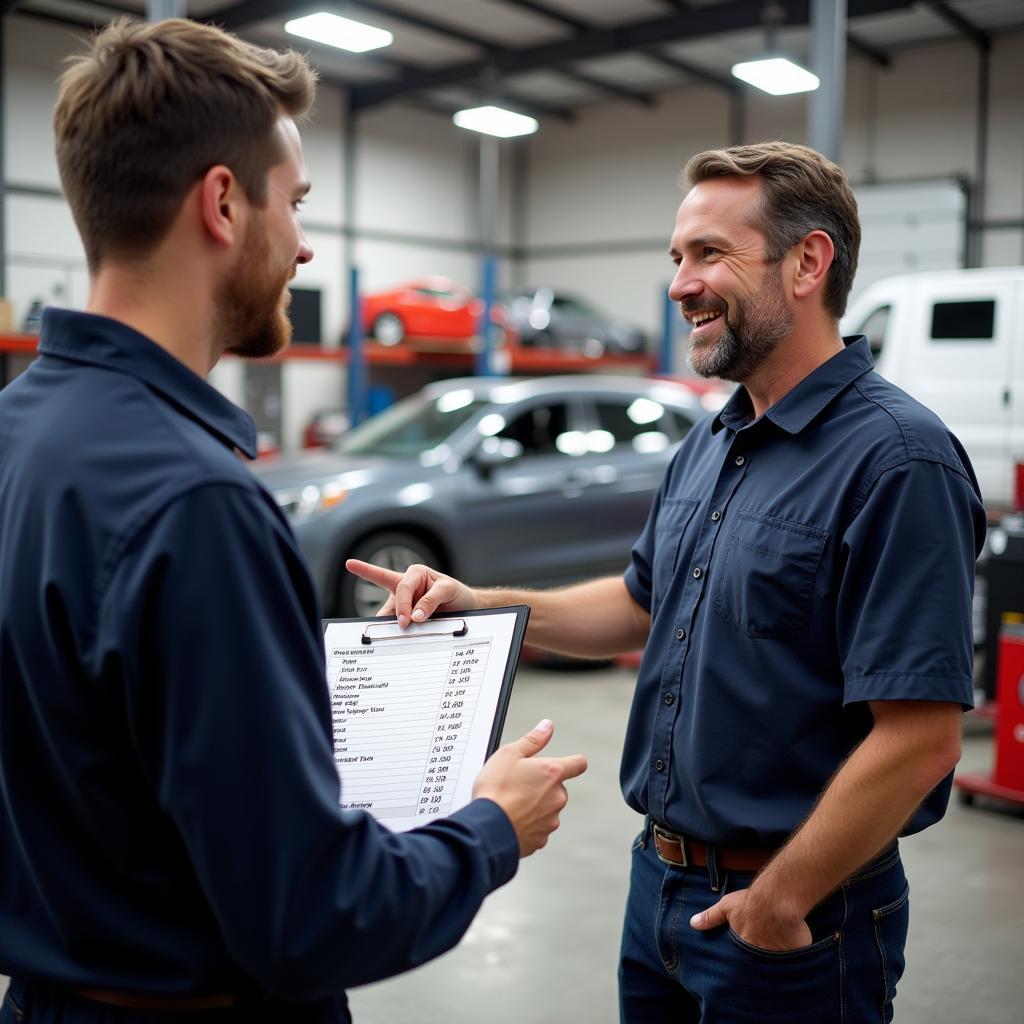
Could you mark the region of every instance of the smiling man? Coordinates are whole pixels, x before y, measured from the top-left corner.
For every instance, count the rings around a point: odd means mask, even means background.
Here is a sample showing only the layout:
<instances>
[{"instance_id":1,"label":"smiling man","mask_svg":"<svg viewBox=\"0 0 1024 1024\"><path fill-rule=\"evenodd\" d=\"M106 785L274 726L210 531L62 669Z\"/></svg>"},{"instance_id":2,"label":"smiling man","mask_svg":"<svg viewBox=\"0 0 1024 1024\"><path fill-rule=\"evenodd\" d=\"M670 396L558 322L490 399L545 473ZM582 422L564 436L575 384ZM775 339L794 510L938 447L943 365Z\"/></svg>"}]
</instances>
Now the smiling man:
<instances>
[{"instance_id":1,"label":"smiling man","mask_svg":"<svg viewBox=\"0 0 1024 1024\"><path fill-rule=\"evenodd\" d=\"M553 734L550 721L498 751L477 776L471 802L450 817L401 835L389 832L365 812L341 810L320 614L313 585L286 520L238 455L255 456L255 424L203 379L226 350L247 357L271 356L290 341L287 282L313 255L297 216L309 184L297 124L314 103L315 79L301 55L254 47L212 27L180 19L145 25L120 19L99 34L63 75L54 121L60 177L84 245L91 278L87 311L47 310L35 364L0 394L0 971L12 977L0 1014L1 1024L169 1024L197 1020L226 1024L340 1024L349 1020L344 989L419 965L457 943L487 894L513 877L520 858L544 846L567 799L563 783L586 768L582 757L536 758Z\"/></svg>"},{"instance_id":2,"label":"smiling man","mask_svg":"<svg viewBox=\"0 0 1024 1024\"><path fill-rule=\"evenodd\" d=\"M904 960L909 898L897 841L943 817L959 752L961 711L972 702L971 586L985 521L974 475L961 446L934 415L874 373L867 338L841 339L838 328L856 268L860 231L854 197L841 169L807 147L774 142L701 153L691 160L669 252L677 268L669 293L691 325L690 356L694 370L741 383L722 412L690 430L675 456L624 574L552 592L478 591L420 565L401 576L357 562L350 569L393 591L385 609L417 622L435 611L524 601L533 605L527 642L574 655L604 656L645 646L622 757L621 782L626 801L646 818L635 844L620 966L621 1014L627 1024L777 1022L864 1024L889 1019Z\"/></svg>"}]
</instances>

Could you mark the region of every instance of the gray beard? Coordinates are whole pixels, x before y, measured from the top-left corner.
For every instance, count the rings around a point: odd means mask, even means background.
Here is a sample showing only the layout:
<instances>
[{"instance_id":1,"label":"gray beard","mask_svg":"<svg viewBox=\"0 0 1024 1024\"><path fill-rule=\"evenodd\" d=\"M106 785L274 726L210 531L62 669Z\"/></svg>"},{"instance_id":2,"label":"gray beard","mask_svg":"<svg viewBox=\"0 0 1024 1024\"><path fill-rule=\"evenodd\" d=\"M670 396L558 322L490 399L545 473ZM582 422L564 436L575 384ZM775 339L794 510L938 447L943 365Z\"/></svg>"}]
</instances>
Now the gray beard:
<instances>
[{"instance_id":1,"label":"gray beard","mask_svg":"<svg viewBox=\"0 0 1024 1024\"><path fill-rule=\"evenodd\" d=\"M723 313L724 326L719 339L707 349L690 349L688 361L693 371L703 377L742 382L750 377L765 361L794 327L793 316L782 296L781 279L781 264L777 264L767 273L758 293L748 300L735 302L733 316Z\"/></svg>"}]
</instances>

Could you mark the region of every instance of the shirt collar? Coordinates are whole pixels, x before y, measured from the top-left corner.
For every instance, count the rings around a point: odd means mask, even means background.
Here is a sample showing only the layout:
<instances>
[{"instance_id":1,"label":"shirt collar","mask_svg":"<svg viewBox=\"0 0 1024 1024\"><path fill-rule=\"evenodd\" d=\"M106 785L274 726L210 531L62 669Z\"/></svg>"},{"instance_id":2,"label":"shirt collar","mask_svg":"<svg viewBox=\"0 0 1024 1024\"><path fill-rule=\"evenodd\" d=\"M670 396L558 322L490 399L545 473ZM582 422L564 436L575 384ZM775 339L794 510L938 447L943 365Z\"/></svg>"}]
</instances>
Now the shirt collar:
<instances>
[{"instance_id":1,"label":"shirt collar","mask_svg":"<svg viewBox=\"0 0 1024 1024\"><path fill-rule=\"evenodd\" d=\"M257 455L256 427L251 417L168 352L139 332L118 321L103 316L49 307L44 311L38 352L133 375L228 446L237 448L251 460Z\"/></svg>"},{"instance_id":2,"label":"shirt collar","mask_svg":"<svg viewBox=\"0 0 1024 1024\"><path fill-rule=\"evenodd\" d=\"M855 380L872 370L874 366L867 337L862 336L843 338L845 348L813 371L764 413L764 417L789 434L798 434L839 394ZM714 434L724 427L737 431L748 425L752 414L752 404L746 388L740 386L712 422L711 429Z\"/></svg>"}]
</instances>

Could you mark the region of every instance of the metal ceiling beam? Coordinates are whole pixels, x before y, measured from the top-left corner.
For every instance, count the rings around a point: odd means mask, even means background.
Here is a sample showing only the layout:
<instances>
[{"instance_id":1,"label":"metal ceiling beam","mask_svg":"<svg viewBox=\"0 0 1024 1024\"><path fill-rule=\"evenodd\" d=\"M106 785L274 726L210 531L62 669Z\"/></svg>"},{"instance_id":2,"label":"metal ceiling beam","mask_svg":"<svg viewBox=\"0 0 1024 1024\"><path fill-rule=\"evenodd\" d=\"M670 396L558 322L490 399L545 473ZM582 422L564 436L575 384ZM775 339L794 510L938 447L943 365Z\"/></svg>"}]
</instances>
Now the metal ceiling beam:
<instances>
[{"instance_id":1,"label":"metal ceiling beam","mask_svg":"<svg viewBox=\"0 0 1024 1024\"><path fill-rule=\"evenodd\" d=\"M741 90L738 81L730 76L724 75L665 53L655 48L646 48L639 51L642 55L663 65L715 86L731 93L736 93Z\"/></svg>"},{"instance_id":2,"label":"metal ceiling beam","mask_svg":"<svg viewBox=\"0 0 1024 1024\"><path fill-rule=\"evenodd\" d=\"M992 44L990 36L949 5L945 0L922 0L923 4L965 37L981 48L986 49Z\"/></svg>"},{"instance_id":3,"label":"metal ceiling beam","mask_svg":"<svg viewBox=\"0 0 1024 1024\"><path fill-rule=\"evenodd\" d=\"M219 25L229 30L235 31L264 20L277 19L283 20L288 16L302 9L312 9L316 5L310 0L284 0L280 2L273 0L243 0L239 3L210 14L203 19Z\"/></svg>"},{"instance_id":4,"label":"metal ceiling beam","mask_svg":"<svg viewBox=\"0 0 1024 1024\"><path fill-rule=\"evenodd\" d=\"M602 78L567 67L559 67L552 70L559 74L572 79L609 97L649 107L656 105L656 97L649 93L635 91L619 85L609 82Z\"/></svg>"},{"instance_id":5,"label":"metal ceiling beam","mask_svg":"<svg viewBox=\"0 0 1024 1024\"><path fill-rule=\"evenodd\" d=\"M847 46L849 50L870 60L878 66L885 68L891 67L891 59L888 53L868 43L847 31L846 36Z\"/></svg>"},{"instance_id":6,"label":"metal ceiling beam","mask_svg":"<svg viewBox=\"0 0 1024 1024\"><path fill-rule=\"evenodd\" d=\"M722 3L700 8L700 18L689 12L633 22L611 28L594 27L567 39L546 44L504 49L494 48L486 57L432 69L425 69L394 83L383 83L356 88L353 100L356 107L372 106L412 91L459 83L479 77L489 67L503 75L556 67L577 61L601 57L671 42L698 39L722 32L761 27L761 3L757 0L726 0ZM879 14L913 6L918 0L849 0L850 17ZM807 25L809 18L809 0L778 0L786 13L786 26Z\"/></svg>"},{"instance_id":7,"label":"metal ceiling beam","mask_svg":"<svg viewBox=\"0 0 1024 1024\"><path fill-rule=\"evenodd\" d=\"M548 19L577 31L583 31L592 27L592 23L535 0L498 0L498 2L524 10Z\"/></svg>"}]
</instances>

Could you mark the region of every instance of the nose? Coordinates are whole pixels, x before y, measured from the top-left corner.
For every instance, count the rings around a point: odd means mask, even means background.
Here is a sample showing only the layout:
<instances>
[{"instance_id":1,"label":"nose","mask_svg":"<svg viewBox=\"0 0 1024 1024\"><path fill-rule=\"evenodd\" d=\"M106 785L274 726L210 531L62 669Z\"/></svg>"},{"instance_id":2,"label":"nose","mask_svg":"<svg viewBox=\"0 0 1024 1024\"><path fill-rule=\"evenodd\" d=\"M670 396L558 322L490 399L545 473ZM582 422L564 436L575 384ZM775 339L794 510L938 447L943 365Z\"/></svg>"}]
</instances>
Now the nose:
<instances>
[{"instance_id":1,"label":"nose","mask_svg":"<svg viewBox=\"0 0 1024 1024\"><path fill-rule=\"evenodd\" d=\"M300 231L299 238L299 247L296 259L296 265L308 264L313 258L314 252L305 235L304 232Z\"/></svg>"},{"instance_id":2,"label":"nose","mask_svg":"<svg viewBox=\"0 0 1024 1024\"><path fill-rule=\"evenodd\" d=\"M705 289L704 284L694 270L692 265L684 258L679 264L668 290L669 298L674 302L680 302L689 297L701 294Z\"/></svg>"}]
</instances>

